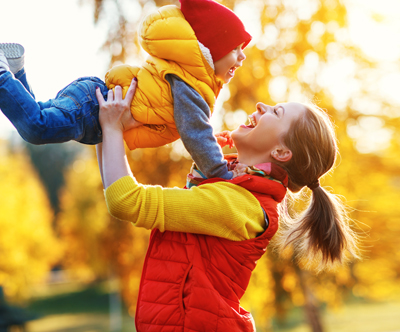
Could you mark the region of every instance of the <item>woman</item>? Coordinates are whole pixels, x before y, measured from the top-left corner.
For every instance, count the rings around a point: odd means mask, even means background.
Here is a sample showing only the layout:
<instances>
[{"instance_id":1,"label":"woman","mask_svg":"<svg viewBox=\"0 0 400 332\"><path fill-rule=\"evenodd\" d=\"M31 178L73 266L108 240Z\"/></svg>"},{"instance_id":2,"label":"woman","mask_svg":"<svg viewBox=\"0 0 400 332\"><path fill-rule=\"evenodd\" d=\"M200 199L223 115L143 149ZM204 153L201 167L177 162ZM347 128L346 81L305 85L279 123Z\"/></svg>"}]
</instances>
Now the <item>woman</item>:
<instances>
[{"instance_id":1,"label":"woman","mask_svg":"<svg viewBox=\"0 0 400 332\"><path fill-rule=\"evenodd\" d=\"M136 314L136 327L138 331L255 331L255 326L251 314L240 307L239 302L245 291L257 261L264 253L269 242L278 229L278 204L285 198L286 188L295 193L307 186L312 190L313 196L310 206L303 216L294 222L287 225L283 245L294 244L299 253L312 259L320 255L322 264L341 262L347 250L353 253L356 247L354 237L341 213L342 209L334 197L319 185L319 178L333 167L337 151L334 133L330 121L323 112L299 103L283 103L273 107L258 102L256 112L250 116L251 126L242 125L230 134L218 135L223 144L235 144L238 157L228 157L229 166L236 174L233 180L213 179L204 179L200 170L194 167L189 175L189 189L165 188L138 184L132 174L127 163L123 141L123 128L132 121L128 110L137 83L133 81L124 101L120 87L115 87L115 97L110 90L106 103L98 90L97 95L100 107L100 121L103 131L103 143L96 148L109 212L118 219L130 221L136 226L152 230L149 247L144 264Z\"/></svg>"}]
</instances>

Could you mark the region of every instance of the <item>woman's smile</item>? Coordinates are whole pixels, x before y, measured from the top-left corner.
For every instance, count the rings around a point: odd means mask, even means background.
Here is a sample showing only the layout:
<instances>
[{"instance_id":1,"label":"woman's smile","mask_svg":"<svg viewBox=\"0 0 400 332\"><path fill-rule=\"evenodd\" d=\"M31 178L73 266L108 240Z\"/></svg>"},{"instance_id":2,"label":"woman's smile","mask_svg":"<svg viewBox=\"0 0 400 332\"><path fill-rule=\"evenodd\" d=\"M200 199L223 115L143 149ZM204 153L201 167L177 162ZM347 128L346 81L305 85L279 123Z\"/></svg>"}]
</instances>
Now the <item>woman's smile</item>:
<instances>
[{"instance_id":1,"label":"woman's smile","mask_svg":"<svg viewBox=\"0 0 400 332\"><path fill-rule=\"evenodd\" d=\"M257 121L254 115L255 114L251 114L248 119L249 119L250 123L249 127L250 127L254 128L257 124Z\"/></svg>"}]
</instances>

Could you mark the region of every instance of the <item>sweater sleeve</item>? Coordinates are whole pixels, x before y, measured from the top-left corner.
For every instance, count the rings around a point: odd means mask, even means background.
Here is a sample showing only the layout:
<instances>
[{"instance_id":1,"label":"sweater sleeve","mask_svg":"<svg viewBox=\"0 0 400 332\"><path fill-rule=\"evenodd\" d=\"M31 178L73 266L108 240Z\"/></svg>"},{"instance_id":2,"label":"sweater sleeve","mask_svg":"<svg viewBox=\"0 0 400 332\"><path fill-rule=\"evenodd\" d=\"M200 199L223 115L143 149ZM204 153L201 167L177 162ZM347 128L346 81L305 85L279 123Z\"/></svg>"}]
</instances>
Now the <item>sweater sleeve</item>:
<instances>
[{"instance_id":1,"label":"sweater sleeve","mask_svg":"<svg viewBox=\"0 0 400 332\"><path fill-rule=\"evenodd\" d=\"M235 241L239 241L253 238L266 229L264 212L256 198L247 190L237 185L223 181L210 184L206 184L189 189L171 188L164 188L160 186L148 186L140 184L131 176L125 176L115 182L105 190L106 203L110 214L115 218L131 222L136 226L148 229L154 229L183 232L216 236Z\"/></svg>"},{"instance_id":2,"label":"sweater sleeve","mask_svg":"<svg viewBox=\"0 0 400 332\"><path fill-rule=\"evenodd\" d=\"M170 84L174 102L174 119L180 136L185 147L192 157L194 161L202 172L208 178L213 178L217 177L231 180L233 173L227 169L227 163L213 133L213 129L209 122L210 115L210 110L204 99L192 88L176 76L169 73L166 78Z\"/></svg>"}]
</instances>

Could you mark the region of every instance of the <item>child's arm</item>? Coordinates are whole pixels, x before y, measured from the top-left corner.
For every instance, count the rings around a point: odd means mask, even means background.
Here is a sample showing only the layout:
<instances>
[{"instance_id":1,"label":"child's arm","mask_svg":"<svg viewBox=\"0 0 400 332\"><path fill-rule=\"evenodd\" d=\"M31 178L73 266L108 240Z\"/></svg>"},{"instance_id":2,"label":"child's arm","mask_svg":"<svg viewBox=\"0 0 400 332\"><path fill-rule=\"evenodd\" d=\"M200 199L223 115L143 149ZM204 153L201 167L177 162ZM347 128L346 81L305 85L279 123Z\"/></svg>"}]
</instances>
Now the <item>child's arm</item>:
<instances>
[{"instance_id":1,"label":"child's arm","mask_svg":"<svg viewBox=\"0 0 400 332\"><path fill-rule=\"evenodd\" d=\"M204 99L193 89L177 77L173 75L167 75L166 78L170 84L174 101L174 118L177 128L185 147L192 157L194 161L202 172L208 178L212 178L217 177L227 179L232 179L232 172L228 171L227 167L227 163L224 159L222 151L213 133L213 129L209 122L210 114L210 110Z\"/></svg>"}]
</instances>

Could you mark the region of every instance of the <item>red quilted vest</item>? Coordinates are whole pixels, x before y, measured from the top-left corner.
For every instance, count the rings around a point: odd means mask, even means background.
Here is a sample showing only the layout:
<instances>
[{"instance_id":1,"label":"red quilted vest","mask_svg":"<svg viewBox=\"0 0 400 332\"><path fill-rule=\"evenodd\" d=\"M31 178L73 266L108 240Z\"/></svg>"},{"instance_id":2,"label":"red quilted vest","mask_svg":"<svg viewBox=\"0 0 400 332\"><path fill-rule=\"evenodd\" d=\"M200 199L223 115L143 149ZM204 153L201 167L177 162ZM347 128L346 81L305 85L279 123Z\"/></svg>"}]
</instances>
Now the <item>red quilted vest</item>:
<instances>
[{"instance_id":1,"label":"red quilted vest","mask_svg":"<svg viewBox=\"0 0 400 332\"><path fill-rule=\"evenodd\" d=\"M252 315L240 307L240 300L245 292L257 262L265 252L269 241L278 229L277 205L285 196L286 188L278 182L253 175L244 175L227 182L239 185L250 191L258 200L268 216L269 225L266 231L256 238L243 241L234 241L212 236L176 232L153 230L143 269L135 319L137 332L152 331L176 331L239 332L256 331ZM201 184L225 180L220 179L210 179Z\"/></svg>"}]
</instances>

